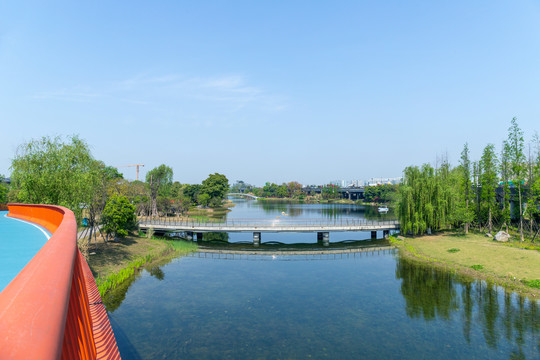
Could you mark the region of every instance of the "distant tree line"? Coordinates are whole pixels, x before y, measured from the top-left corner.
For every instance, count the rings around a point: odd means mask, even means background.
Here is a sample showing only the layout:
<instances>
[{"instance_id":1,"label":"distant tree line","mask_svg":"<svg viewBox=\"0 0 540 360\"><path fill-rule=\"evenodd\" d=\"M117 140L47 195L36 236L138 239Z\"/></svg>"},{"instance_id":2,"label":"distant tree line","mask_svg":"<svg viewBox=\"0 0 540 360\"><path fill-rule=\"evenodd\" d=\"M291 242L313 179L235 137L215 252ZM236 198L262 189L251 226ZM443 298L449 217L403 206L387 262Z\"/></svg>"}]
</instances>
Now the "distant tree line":
<instances>
[{"instance_id":1,"label":"distant tree line","mask_svg":"<svg viewBox=\"0 0 540 360\"><path fill-rule=\"evenodd\" d=\"M367 202L383 203L387 203L396 201L397 197L397 193L399 185L395 184L382 184L375 186L364 186L364 200Z\"/></svg>"},{"instance_id":2,"label":"distant tree line","mask_svg":"<svg viewBox=\"0 0 540 360\"><path fill-rule=\"evenodd\" d=\"M11 184L9 185L0 180L0 203L13 202L60 205L71 209L79 221L84 217L91 228L102 223L104 231L116 237L126 235L124 228L133 228L136 224L134 216L160 216L169 214L183 215L193 206L212 207L220 207L229 188L228 178L221 174L211 174L200 184L182 184L173 180L173 169L163 164L149 171L144 182L125 180L115 167L107 166L101 161L94 159L87 143L76 135L65 138L57 137L44 137L19 145L11 164Z\"/></svg>"},{"instance_id":3,"label":"distant tree line","mask_svg":"<svg viewBox=\"0 0 540 360\"><path fill-rule=\"evenodd\" d=\"M524 228L528 228L529 236L533 239L538 231L540 192L540 138L536 133L526 148L522 130L518 126L517 119L513 118L506 137L498 154L494 144L486 145L479 160L471 161L467 142L464 146L458 166L452 167L445 158L435 167L428 164L421 166L409 166L404 171L403 183L399 187L399 204L398 211L402 229L404 233L420 234L432 231L455 228L461 228L466 234L471 226L492 233L496 226L508 230L512 226L516 227L522 242L524 238Z\"/></svg>"},{"instance_id":4,"label":"distant tree line","mask_svg":"<svg viewBox=\"0 0 540 360\"><path fill-rule=\"evenodd\" d=\"M302 191L302 185L295 181L293 181L279 185L272 182L267 182L262 188L247 184L243 181L237 181L230 189L230 193L248 193L259 197L280 198L301 199L305 197Z\"/></svg>"}]
</instances>

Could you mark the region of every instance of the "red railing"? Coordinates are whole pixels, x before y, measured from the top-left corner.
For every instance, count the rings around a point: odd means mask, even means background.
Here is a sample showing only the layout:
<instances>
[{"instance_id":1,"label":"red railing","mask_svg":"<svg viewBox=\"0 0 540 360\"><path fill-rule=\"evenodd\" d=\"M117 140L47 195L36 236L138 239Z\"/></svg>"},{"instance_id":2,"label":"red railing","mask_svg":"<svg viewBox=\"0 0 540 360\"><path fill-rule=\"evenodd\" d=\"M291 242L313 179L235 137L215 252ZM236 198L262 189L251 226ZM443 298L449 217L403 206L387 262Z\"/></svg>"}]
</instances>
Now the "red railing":
<instances>
[{"instance_id":1,"label":"red railing","mask_svg":"<svg viewBox=\"0 0 540 360\"><path fill-rule=\"evenodd\" d=\"M21 359L120 359L117 344L93 277L87 264L77 247L76 240L77 229L74 215L70 210L59 206L43 205L9 204L9 216L29 221L41 225L52 233L51 237L34 257L0 294L0 358Z\"/></svg>"}]
</instances>

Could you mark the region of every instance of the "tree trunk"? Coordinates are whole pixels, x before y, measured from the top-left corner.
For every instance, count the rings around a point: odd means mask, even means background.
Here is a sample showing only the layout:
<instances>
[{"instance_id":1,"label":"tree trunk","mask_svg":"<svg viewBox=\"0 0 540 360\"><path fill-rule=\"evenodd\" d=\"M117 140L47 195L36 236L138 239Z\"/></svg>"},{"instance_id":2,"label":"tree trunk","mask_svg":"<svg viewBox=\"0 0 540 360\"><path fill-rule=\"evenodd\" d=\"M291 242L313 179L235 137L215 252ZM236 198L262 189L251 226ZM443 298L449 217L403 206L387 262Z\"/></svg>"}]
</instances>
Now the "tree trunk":
<instances>
[{"instance_id":1,"label":"tree trunk","mask_svg":"<svg viewBox=\"0 0 540 360\"><path fill-rule=\"evenodd\" d=\"M520 237L522 243L524 241L523 228L523 222L522 205L521 186L520 182L518 185L519 201L519 205L520 223Z\"/></svg>"},{"instance_id":2,"label":"tree trunk","mask_svg":"<svg viewBox=\"0 0 540 360\"><path fill-rule=\"evenodd\" d=\"M159 215L157 209L157 201L156 197L153 196L151 202L152 200L152 207L151 211L152 217L158 217Z\"/></svg>"},{"instance_id":3,"label":"tree trunk","mask_svg":"<svg viewBox=\"0 0 540 360\"><path fill-rule=\"evenodd\" d=\"M468 220L465 224L465 234L468 234L469 227L469 223ZM469 200L467 198L466 202L466 206L467 216L468 214L469 204Z\"/></svg>"},{"instance_id":4,"label":"tree trunk","mask_svg":"<svg viewBox=\"0 0 540 360\"><path fill-rule=\"evenodd\" d=\"M491 207L489 207L488 222L489 229L489 233L492 234L492 218Z\"/></svg>"}]
</instances>

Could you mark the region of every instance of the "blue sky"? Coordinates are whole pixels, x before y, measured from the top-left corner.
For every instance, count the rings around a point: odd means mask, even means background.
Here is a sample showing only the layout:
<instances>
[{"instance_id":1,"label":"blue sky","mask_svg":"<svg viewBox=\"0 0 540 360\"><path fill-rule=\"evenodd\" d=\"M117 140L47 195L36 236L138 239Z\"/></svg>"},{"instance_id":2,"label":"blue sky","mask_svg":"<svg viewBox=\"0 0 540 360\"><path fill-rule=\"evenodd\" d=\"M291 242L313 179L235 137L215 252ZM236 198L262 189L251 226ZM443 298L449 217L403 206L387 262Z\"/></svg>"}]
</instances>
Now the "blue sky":
<instances>
[{"instance_id":1,"label":"blue sky","mask_svg":"<svg viewBox=\"0 0 540 360\"><path fill-rule=\"evenodd\" d=\"M469 143L473 159L478 159L485 144L494 143L498 150L515 115L528 141L540 127L540 2L534 1L125 1L62 2L52 1L16 1L0 3L0 174L7 174L18 144L43 136L78 134L90 144L94 157L110 165L145 164L142 174L163 162L174 169L174 179L184 183L198 183L215 171L226 175L230 181L241 180L261 186L266 181L280 182L296 180L304 184L317 184L336 179L362 179L400 176L404 167L434 161L438 155L447 153L451 163L456 164L465 141ZM121 169L127 178L135 178L135 169Z\"/></svg>"}]
</instances>

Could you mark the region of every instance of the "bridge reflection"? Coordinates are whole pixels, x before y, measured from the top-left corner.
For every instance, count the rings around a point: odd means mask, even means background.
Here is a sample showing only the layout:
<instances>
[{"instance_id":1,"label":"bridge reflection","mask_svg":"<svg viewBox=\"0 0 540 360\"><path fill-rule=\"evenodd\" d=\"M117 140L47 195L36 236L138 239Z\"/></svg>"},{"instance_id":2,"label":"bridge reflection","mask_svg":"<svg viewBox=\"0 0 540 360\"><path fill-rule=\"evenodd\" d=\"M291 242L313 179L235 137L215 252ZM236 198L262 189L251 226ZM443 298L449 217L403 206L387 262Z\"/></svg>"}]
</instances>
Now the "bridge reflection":
<instances>
[{"instance_id":1,"label":"bridge reflection","mask_svg":"<svg viewBox=\"0 0 540 360\"><path fill-rule=\"evenodd\" d=\"M230 243L226 241L221 241L216 239L211 241L198 241L200 253L248 255L325 255L350 254L364 252L387 250L393 249L388 240L384 239L374 240L364 240L356 241L350 240L332 243L330 248L320 243L302 243L286 244L274 241L262 243L257 245L250 242L234 243Z\"/></svg>"}]
</instances>

